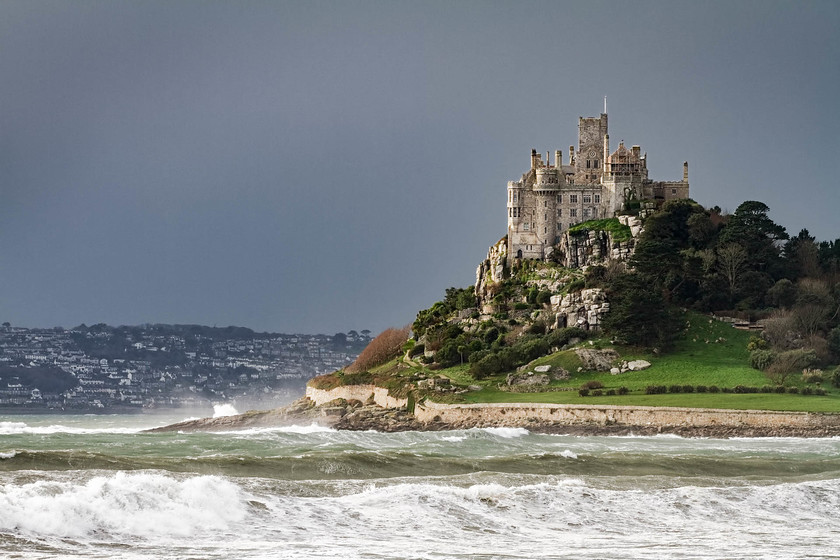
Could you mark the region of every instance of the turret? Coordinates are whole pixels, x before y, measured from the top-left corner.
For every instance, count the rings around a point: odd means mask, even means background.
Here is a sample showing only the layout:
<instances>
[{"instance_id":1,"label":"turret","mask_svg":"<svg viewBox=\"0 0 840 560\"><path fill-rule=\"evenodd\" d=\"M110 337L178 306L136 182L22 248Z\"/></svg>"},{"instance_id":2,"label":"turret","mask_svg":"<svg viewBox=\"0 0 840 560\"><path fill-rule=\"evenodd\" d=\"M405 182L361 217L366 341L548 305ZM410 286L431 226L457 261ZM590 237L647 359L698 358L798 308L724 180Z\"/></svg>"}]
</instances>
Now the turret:
<instances>
[{"instance_id":1,"label":"turret","mask_svg":"<svg viewBox=\"0 0 840 560\"><path fill-rule=\"evenodd\" d=\"M560 150L556 150L555 153L555 167L559 170L562 166L562 153Z\"/></svg>"},{"instance_id":2,"label":"turret","mask_svg":"<svg viewBox=\"0 0 840 560\"><path fill-rule=\"evenodd\" d=\"M609 134L605 134L604 139L604 148L602 168L605 174L607 170L607 161L610 155L609 148Z\"/></svg>"},{"instance_id":3,"label":"turret","mask_svg":"<svg viewBox=\"0 0 840 560\"><path fill-rule=\"evenodd\" d=\"M574 146L570 146L569 149L569 158L570 156L569 164L572 166L576 165L575 164L575 150Z\"/></svg>"}]
</instances>

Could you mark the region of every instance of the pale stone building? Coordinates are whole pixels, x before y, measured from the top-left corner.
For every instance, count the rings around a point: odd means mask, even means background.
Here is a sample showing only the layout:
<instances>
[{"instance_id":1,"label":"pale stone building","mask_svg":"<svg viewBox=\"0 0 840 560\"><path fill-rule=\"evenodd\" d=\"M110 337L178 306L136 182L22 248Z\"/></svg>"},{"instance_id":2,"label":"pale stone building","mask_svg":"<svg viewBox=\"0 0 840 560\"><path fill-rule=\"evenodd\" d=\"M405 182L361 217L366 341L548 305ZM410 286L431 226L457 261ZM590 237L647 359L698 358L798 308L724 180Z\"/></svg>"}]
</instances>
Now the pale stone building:
<instances>
[{"instance_id":1,"label":"pale stone building","mask_svg":"<svg viewBox=\"0 0 840 560\"><path fill-rule=\"evenodd\" d=\"M509 181L507 188L508 227L507 232L507 253L512 258L545 259L559 239L560 235L574 225L588 220L612 217L624 208L626 203L633 200L649 200L664 201L689 197L688 164L683 163L683 177L681 181L653 181L648 178L647 157L637 145L627 149L622 142L614 152L610 153L607 114L603 113L598 117L580 117L578 147L570 146L568 163L563 163L562 151L555 151L553 166L547 151L544 162L541 155L532 149L530 169L517 181Z\"/></svg>"}]
</instances>

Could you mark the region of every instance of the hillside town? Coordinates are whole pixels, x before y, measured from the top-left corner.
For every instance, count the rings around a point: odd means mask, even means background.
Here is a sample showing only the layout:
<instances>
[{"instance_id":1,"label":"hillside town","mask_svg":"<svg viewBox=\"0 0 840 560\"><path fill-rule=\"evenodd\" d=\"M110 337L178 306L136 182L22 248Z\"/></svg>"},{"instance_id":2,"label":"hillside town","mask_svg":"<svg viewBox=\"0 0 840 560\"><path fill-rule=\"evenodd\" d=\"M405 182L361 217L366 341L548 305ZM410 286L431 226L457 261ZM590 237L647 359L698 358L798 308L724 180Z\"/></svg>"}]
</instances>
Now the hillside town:
<instances>
[{"instance_id":1,"label":"hillside town","mask_svg":"<svg viewBox=\"0 0 840 560\"><path fill-rule=\"evenodd\" d=\"M193 325L153 325L112 327L103 324L65 329L60 327L43 329L17 327L4 322L0 329L0 412L137 412L169 408L204 408L216 403L235 403L239 406L268 406L288 400L288 395L301 391L307 379L342 367L352 362L370 340L370 332L366 330L324 335L256 333L243 327L216 328Z\"/></svg>"}]
</instances>

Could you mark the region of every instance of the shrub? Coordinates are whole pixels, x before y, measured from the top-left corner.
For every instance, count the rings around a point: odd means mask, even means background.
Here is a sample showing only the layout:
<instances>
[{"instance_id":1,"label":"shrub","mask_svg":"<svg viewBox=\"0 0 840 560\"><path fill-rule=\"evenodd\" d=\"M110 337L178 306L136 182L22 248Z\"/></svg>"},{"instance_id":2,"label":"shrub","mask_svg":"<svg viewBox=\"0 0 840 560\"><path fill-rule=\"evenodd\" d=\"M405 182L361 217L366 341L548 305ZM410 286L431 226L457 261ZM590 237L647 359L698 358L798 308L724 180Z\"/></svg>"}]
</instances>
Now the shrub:
<instances>
[{"instance_id":1,"label":"shrub","mask_svg":"<svg viewBox=\"0 0 840 560\"><path fill-rule=\"evenodd\" d=\"M776 353L771 350L761 349L755 349L750 352L749 359L750 367L762 371L766 371L773 363L776 358Z\"/></svg>"},{"instance_id":2,"label":"shrub","mask_svg":"<svg viewBox=\"0 0 840 560\"><path fill-rule=\"evenodd\" d=\"M543 321L538 321L529 326L527 332L530 334L541 335L545 334L546 330L546 325Z\"/></svg>"},{"instance_id":3,"label":"shrub","mask_svg":"<svg viewBox=\"0 0 840 560\"><path fill-rule=\"evenodd\" d=\"M574 292L579 291L585 288L585 279L581 278L573 281L566 286L567 293L571 293Z\"/></svg>"},{"instance_id":4,"label":"shrub","mask_svg":"<svg viewBox=\"0 0 840 560\"><path fill-rule=\"evenodd\" d=\"M529 304L522 302L518 302L514 304L514 310L524 310L529 308Z\"/></svg>"},{"instance_id":5,"label":"shrub","mask_svg":"<svg viewBox=\"0 0 840 560\"><path fill-rule=\"evenodd\" d=\"M787 392L786 391L786 387L783 385L779 385L775 387L775 392L779 394Z\"/></svg>"},{"instance_id":6,"label":"shrub","mask_svg":"<svg viewBox=\"0 0 840 560\"><path fill-rule=\"evenodd\" d=\"M711 393L716 393L720 392L720 388L715 385L713 385L708 387L708 392Z\"/></svg>"},{"instance_id":7,"label":"shrub","mask_svg":"<svg viewBox=\"0 0 840 560\"><path fill-rule=\"evenodd\" d=\"M416 357L416 356L424 354L425 350L425 345L423 344L415 344L413 348L411 350L409 354L410 357Z\"/></svg>"},{"instance_id":8,"label":"shrub","mask_svg":"<svg viewBox=\"0 0 840 560\"><path fill-rule=\"evenodd\" d=\"M824 396L827 394L826 390L820 387L818 387L814 389L814 393L819 396Z\"/></svg>"},{"instance_id":9,"label":"shrub","mask_svg":"<svg viewBox=\"0 0 840 560\"><path fill-rule=\"evenodd\" d=\"M751 336L747 346L747 350L751 353L756 350L764 350L768 348L767 341L759 336Z\"/></svg>"},{"instance_id":10,"label":"shrub","mask_svg":"<svg viewBox=\"0 0 840 560\"><path fill-rule=\"evenodd\" d=\"M603 382L596 380L591 380L586 382L581 385L581 389L600 389L604 388Z\"/></svg>"},{"instance_id":11,"label":"shrub","mask_svg":"<svg viewBox=\"0 0 840 560\"><path fill-rule=\"evenodd\" d=\"M616 396L617 392L613 389L608 389L605 394L608 396Z\"/></svg>"},{"instance_id":12,"label":"shrub","mask_svg":"<svg viewBox=\"0 0 840 560\"><path fill-rule=\"evenodd\" d=\"M663 394L667 392L667 388L663 385L658 385L654 386L646 386L645 393L650 395L653 394Z\"/></svg>"},{"instance_id":13,"label":"shrub","mask_svg":"<svg viewBox=\"0 0 840 560\"><path fill-rule=\"evenodd\" d=\"M569 343L570 340L574 338L578 338L582 340L587 338L588 332L576 327L568 327L553 331L546 337L550 347L561 347Z\"/></svg>"},{"instance_id":14,"label":"shrub","mask_svg":"<svg viewBox=\"0 0 840 560\"><path fill-rule=\"evenodd\" d=\"M832 374L830 379L833 386L836 387L840 388L840 366L838 366L834 371Z\"/></svg>"},{"instance_id":15,"label":"shrub","mask_svg":"<svg viewBox=\"0 0 840 560\"><path fill-rule=\"evenodd\" d=\"M552 295L550 291L540 291L537 296L536 303L542 305L549 304L551 296Z\"/></svg>"},{"instance_id":16,"label":"shrub","mask_svg":"<svg viewBox=\"0 0 840 560\"><path fill-rule=\"evenodd\" d=\"M499 336L500 332L498 328L494 326L495 327L491 327L484 332L483 338L485 343L489 344L493 343Z\"/></svg>"},{"instance_id":17,"label":"shrub","mask_svg":"<svg viewBox=\"0 0 840 560\"><path fill-rule=\"evenodd\" d=\"M603 396L604 393L603 390L599 389L593 391L592 395L596 397Z\"/></svg>"},{"instance_id":18,"label":"shrub","mask_svg":"<svg viewBox=\"0 0 840 560\"><path fill-rule=\"evenodd\" d=\"M580 389L578 392L579 396L581 397L585 397L589 396L590 391L588 390L590 389Z\"/></svg>"},{"instance_id":19,"label":"shrub","mask_svg":"<svg viewBox=\"0 0 840 560\"><path fill-rule=\"evenodd\" d=\"M802 374L802 378L803 382L808 383L823 383L824 379L823 371L819 369L805 369Z\"/></svg>"},{"instance_id":20,"label":"shrub","mask_svg":"<svg viewBox=\"0 0 840 560\"><path fill-rule=\"evenodd\" d=\"M814 392L812 387L807 386L801 389L801 394L804 395L812 395L813 393Z\"/></svg>"},{"instance_id":21,"label":"shrub","mask_svg":"<svg viewBox=\"0 0 840 560\"><path fill-rule=\"evenodd\" d=\"M682 388L682 392L685 393L693 393L695 389L692 385L684 385Z\"/></svg>"},{"instance_id":22,"label":"shrub","mask_svg":"<svg viewBox=\"0 0 840 560\"><path fill-rule=\"evenodd\" d=\"M769 385L765 385L760 388L760 392L763 393L773 393L774 391L774 387Z\"/></svg>"},{"instance_id":23,"label":"shrub","mask_svg":"<svg viewBox=\"0 0 840 560\"><path fill-rule=\"evenodd\" d=\"M671 393L680 393L682 390L682 386L678 385L670 385L668 388L668 392Z\"/></svg>"},{"instance_id":24,"label":"shrub","mask_svg":"<svg viewBox=\"0 0 840 560\"><path fill-rule=\"evenodd\" d=\"M410 330L409 325L399 329L395 328L389 328L373 339L352 364L344 369L348 373L355 373L362 372L383 364L400 355L402 347L408 336Z\"/></svg>"},{"instance_id":25,"label":"shrub","mask_svg":"<svg viewBox=\"0 0 840 560\"><path fill-rule=\"evenodd\" d=\"M705 385L698 385L696 388L696 392L699 393L705 393L709 390L708 389Z\"/></svg>"},{"instance_id":26,"label":"shrub","mask_svg":"<svg viewBox=\"0 0 840 560\"><path fill-rule=\"evenodd\" d=\"M791 394L798 394L799 392L799 391L798 387L792 386L787 388L787 392Z\"/></svg>"},{"instance_id":27,"label":"shrub","mask_svg":"<svg viewBox=\"0 0 840 560\"><path fill-rule=\"evenodd\" d=\"M629 389L627 387L623 386L621 386L618 390L618 394L621 395L626 395L629 393Z\"/></svg>"},{"instance_id":28,"label":"shrub","mask_svg":"<svg viewBox=\"0 0 840 560\"><path fill-rule=\"evenodd\" d=\"M742 385L738 385L733 388L733 392L739 394L758 393L758 388L754 387L746 386Z\"/></svg>"}]
</instances>

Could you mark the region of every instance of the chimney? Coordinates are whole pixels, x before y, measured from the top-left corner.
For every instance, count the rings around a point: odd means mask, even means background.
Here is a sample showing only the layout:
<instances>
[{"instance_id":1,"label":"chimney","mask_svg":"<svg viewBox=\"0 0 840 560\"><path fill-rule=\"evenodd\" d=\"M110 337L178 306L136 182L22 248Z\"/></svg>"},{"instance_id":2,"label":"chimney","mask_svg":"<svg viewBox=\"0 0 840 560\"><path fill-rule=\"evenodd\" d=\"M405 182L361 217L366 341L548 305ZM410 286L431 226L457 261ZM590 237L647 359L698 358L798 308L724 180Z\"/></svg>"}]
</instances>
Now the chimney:
<instances>
[{"instance_id":1,"label":"chimney","mask_svg":"<svg viewBox=\"0 0 840 560\"><path fill-rule=\"evenodd\" d=\"M569 146L570 165L574 166L575 164L575 155L574 146Z\"/></svg>"},{"instance_id":2,"label":"chimney","mask_svg":"<svg viewBox=\"0 0 840 560\"><path fill-rule=\"evenodd\" d=\"M562 153L560 150L556 150L555 153L555 168L560 169L562 165Z\"/></svg>"},{"instance_id":3,"label":"chimney","mask_svg":"<svg viewBox=\"0 0 840 560\"><path fill-rule=\"evenodd\" d=\"M537 154L535 149L532 149L531 154L531 164L530 168L534 169L536 168L537 158Z\"/></svg>"},{"instance_id":4,"label":"chimney","mask_svg":"<svg viewBox=\"0 0 840 560\"><path fill-rule=\"evenodd\" d=\"M683 182L688 182L688 163L686 160L683 165Z\"/></svg>"}]
</instances>

